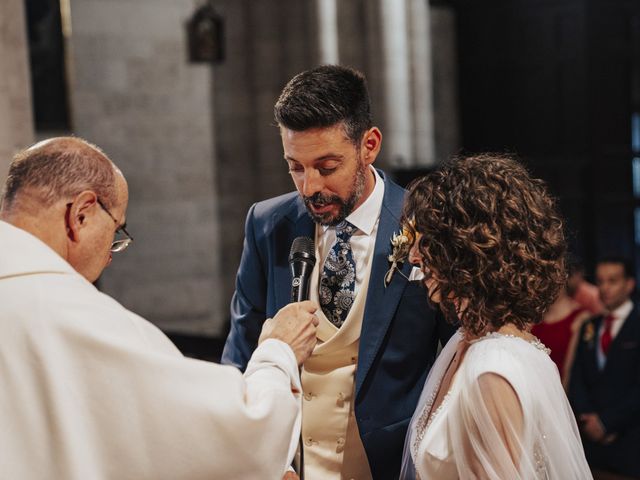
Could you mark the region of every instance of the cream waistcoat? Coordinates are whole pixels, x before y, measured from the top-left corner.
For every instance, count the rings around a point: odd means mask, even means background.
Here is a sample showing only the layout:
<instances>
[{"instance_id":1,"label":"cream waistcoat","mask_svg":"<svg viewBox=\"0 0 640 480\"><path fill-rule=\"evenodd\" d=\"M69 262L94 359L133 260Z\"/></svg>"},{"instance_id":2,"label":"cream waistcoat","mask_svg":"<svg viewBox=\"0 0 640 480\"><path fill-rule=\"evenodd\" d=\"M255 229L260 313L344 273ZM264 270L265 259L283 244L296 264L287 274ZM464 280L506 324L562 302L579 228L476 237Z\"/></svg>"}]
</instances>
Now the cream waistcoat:
<instances>
[{"instance_id":1,"label":"cream waistcoat","mask_svg":"<svg viewBox=\"0 0 640 480\"><path fill-rule=\"evenodd\" d=\"M359 342L365 306L371 266L372 262L367 262L364 279L358 290L356 297L343 326L339 329L328 321L321 309L316 312L320 320L317 334L319 341L312 355L304 364L301 377L304 395L303 406L302 434L304 449L304 468L306 480L354 479L365 480L372 478L364 449L360 437L354 412L354 391ZM314 267L310 289L310 299L319 303L318 290L321 262Z\"/></svg>"}]
</instances>

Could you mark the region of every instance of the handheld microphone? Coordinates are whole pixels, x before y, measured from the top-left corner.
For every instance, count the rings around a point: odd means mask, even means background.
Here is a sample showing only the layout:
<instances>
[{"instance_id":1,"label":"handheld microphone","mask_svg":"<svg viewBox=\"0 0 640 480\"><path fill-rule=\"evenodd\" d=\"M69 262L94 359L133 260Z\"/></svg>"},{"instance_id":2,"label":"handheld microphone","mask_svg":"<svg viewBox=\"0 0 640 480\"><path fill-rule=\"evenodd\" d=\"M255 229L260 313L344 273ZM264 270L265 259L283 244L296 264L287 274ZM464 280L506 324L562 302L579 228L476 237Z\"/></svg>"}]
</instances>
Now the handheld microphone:
<instances>
[{"instance_id":1,"label":"handheld microphone","mask_svg":"<svg viewBox=\"0 0 640 480\"><path fill-rule=\"evenodd\" d=\"M314 241L308 237L296 237L292 243L289 258L289 262L292 274L291 297L291 302L298 302L308 300L309 296L309 288L311 275L316 262Z\"/></svg>"}]
</instances>

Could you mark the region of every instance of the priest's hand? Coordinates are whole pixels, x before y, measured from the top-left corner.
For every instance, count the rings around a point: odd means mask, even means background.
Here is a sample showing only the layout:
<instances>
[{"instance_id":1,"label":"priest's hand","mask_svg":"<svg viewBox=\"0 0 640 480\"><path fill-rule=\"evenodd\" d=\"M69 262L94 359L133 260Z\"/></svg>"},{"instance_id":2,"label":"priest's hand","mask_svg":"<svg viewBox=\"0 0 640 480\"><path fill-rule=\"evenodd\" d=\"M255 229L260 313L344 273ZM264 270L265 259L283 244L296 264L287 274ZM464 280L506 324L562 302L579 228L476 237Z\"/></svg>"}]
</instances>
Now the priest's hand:
<instances>
[{"instance_id":1,"label":"priest's hand","mask_svg":"<svg viewBox=\"0 0 640 480\"><path fill-rule=\"evenodd\" d=\"M304 301L290 304L284 307L271 319L267 319L264 323L261 334L259 339L259 343L269 338L278 339L288 344L292 348L299 366L311 355L317 341L316 336L316 331L319 321L315 314L318 308L317 303L310 301Z\"/></svg>"}]
</instances>

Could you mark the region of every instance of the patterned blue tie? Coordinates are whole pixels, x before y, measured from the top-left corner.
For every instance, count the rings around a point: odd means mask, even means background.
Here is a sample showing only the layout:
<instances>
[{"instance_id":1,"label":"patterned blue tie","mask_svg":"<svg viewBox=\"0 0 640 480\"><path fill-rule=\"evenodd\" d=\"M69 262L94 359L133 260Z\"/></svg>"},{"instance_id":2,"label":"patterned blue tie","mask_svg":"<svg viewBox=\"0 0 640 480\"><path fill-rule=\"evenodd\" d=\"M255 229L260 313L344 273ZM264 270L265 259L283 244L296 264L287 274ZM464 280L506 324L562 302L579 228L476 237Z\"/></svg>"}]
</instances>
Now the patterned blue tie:
<instances>
[{"instance_id":1,"label":"patterned blue tie","mask_svg":"<svg viewBox=\"0 0 640 480\"><path fill-rule=\"evenodd\" d=\"M320 282L319 295L321 308L330 321L339 328L343 324L354 301L355 291L356 267L350 243L351 236L358 229L345 220L336 226L336 240L325 261Z\"/></svg>"}]
</instances>

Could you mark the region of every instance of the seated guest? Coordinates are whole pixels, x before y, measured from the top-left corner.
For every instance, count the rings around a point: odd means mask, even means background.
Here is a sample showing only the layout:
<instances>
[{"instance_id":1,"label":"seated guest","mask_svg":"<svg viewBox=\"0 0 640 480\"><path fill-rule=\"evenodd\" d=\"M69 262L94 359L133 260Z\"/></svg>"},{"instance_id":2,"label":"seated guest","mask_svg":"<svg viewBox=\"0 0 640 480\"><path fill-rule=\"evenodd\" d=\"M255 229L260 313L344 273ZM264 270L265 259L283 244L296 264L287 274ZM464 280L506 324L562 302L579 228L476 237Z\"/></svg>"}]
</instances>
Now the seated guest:
<instances>
[{"instance_id":1,"label":"seated guest","mask_svg":"<svg viewBox=\"0 0 640 480\"><path fill-rule=\"evenodd\" d=\"M567 389L580 327L592 315L589 311L569 296L565 285L561 290L557 298L544 315L542 322L533 326L531 332L543 342L551 351L550 356L558 368L564 388Z\"/></svg>"},{"instance_id":2,"label":"seated guest","mask_svg":"<svg viewBox=\"0 0 640 480\"><path fill-rule=\"evenodd\" d=\"M259 479L281 478L296 448L300 427L300 382L298 367L309 355L316 343L315 305L308 301L287 306L265 323L259 342L244 375L237 369L183 357L169 339L152 325L91 285L113 258L133 241L124 226L129 193L123 175L99 149L77 138L59 138L42 142L17 155L11 164L0 210L0 466L0 478L22 480L56 479L75 480L99 479L174 480L214 478Z\"/></svg>"},{"instance_id":3,"label":"seated guest","mask_svg":"<svg viewBox=\"0 0 640 480\"><path fill-rule=\"evenodd\" d=\"M581 330L570 382L570 399L578 419L587 457L592 469L640 479L640 461L637 456L640 451L640 320L637 307L630 299L635 286L633 270L629 261L619 257L608 257L599 261L596 270L596 278L601 300L607 312L586 322Z\"/></svg>"}]
</instances>

